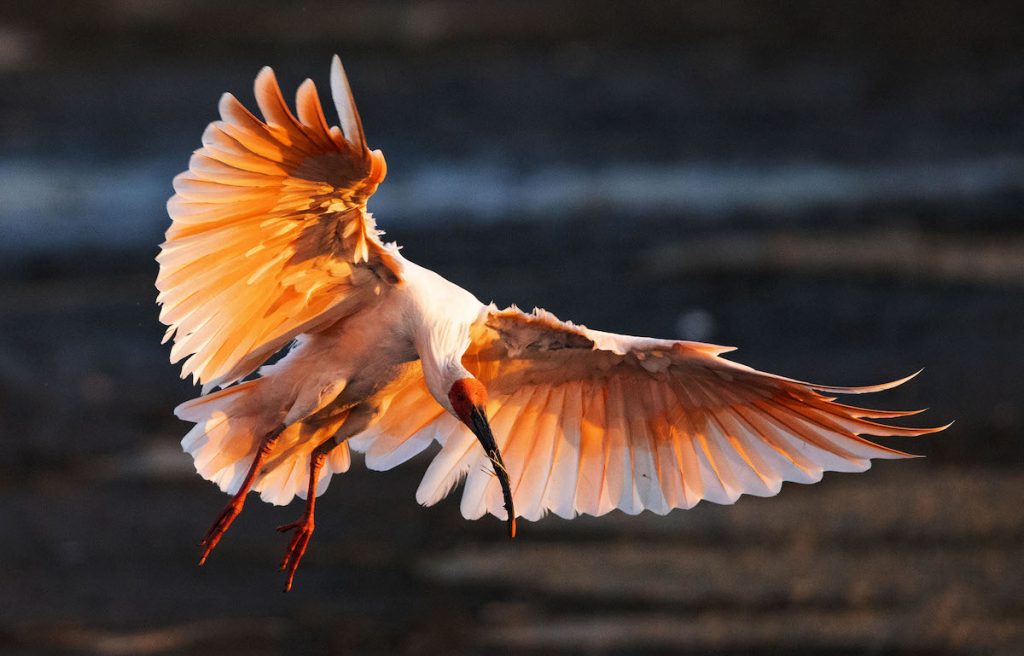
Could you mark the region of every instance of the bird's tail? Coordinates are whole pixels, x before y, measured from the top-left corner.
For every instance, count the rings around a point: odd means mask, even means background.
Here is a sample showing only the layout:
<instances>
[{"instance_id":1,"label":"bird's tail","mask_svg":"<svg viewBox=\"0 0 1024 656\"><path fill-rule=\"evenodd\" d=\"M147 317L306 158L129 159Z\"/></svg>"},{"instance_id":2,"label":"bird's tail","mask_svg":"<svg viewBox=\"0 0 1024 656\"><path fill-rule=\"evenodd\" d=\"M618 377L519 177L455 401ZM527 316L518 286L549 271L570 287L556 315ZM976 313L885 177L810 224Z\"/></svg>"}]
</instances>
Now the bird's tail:
<instances>
[{"instance_id":1,"label":"bird's tail","mask_svg":"<svg viewBox=\"0 0 1024 656\"><path fill-rule=\"evenodd\" d=\"M281 412L260 395L263 379L255 379L183 403L174 410L177 417L196 424L182 440L183 450L192 456L197 472L205 479L215 483L222 491L233 494L238 491L264 437L282 424ZM332 420L313 424L298 422L286 427L279 436L263 470L256 478L252 489L260 492L262 500L277 505L288 504L295 495L305 499L307 492L311 450L335 433L346 417L342 415ZM317 494L323 493L332 474L346 472L350 464L350 453L347 444L342 443L332 451L318 479Z\"/></svg>"}]
</instances>

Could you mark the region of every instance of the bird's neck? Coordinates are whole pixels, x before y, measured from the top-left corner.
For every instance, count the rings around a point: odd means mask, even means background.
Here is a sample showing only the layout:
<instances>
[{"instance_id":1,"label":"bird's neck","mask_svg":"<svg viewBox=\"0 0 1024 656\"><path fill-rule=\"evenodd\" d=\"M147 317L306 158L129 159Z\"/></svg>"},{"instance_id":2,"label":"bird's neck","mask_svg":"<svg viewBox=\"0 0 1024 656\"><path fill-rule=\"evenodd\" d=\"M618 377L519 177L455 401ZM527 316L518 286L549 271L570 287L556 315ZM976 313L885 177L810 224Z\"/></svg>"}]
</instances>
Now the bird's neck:
<instances>
[{"instance_id":1,"label":"bird's neck","mask_svg":"<svg viewBox=\"0 0 1024 656\"><path fill-rule=\"evenodd\" d=\"M469 326L449 322L443 325L427 326L416 339L416 347L421 360L424 376L428 389L437 401L449 412L454 412L449 403L448 393L454 383L459 380L472 377L470 373L462 364L461 359L469 345Z\"/></svg>"},{"instance_id":2,"label":"bird's neck","mask_svg":"<svg viewBox=\"0 0 1024 656\"><path fill-rule=\"evenodd\" d=\"M489 309L470 293L433 272L405 260L403 265L404 287L408 306L409 328L422 363L423 370L429 391L444 408L451 411L448 394L453 382L472 376L460 362L470 343L471 326Z\"/></svg>"},{"instance_id":3,"label":"bird's neck","mask_svg":"<svg viewBox=\"0 0 1024 656\"><path fill-rule=\"evenodd\" d=\"M456 381L473 377L460 363L454 361L429 363L424 359L423 364L424 377L429 391L438 403L454 416L458 416L450 403L449 392Z\"/></svg>"}]
</instances>

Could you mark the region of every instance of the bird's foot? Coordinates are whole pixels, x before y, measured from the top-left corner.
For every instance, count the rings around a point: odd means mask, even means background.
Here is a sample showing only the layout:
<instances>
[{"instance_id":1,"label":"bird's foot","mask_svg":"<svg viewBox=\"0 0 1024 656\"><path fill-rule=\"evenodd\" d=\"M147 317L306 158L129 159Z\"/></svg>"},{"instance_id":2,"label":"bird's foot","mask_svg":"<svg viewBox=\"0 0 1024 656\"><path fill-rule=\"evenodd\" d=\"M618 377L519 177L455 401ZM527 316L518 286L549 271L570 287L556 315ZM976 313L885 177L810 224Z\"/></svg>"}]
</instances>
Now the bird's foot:
<instances>
[{"instance_id":1,"label":"bird's foot","mask_svg":"<svg viewBox=\"0 0 1024 656\"><path fill-rule=\"evenodd\" d=\"M286 581L283 592L287 592L291 589L296 571L301 560L306 551L310 539L313 533L315 525L312 515L304 515L301 519L286 525L279 526L277 530L282 533L294 530L295 532L278 569L286 572Z\"/></svg>"},{"instance_id":2,"label":"bird's foot","mask_svg":"<svg viewBox=\"0 0 1024 656\"><path fill-rule=\"evenodd\" d=\"M243 508L244 498L235 496L222 511L200 542L200 546L205 546L198 564L201 566L204 565L209 555L219 542Z\"/></svg>"}]
</instances>

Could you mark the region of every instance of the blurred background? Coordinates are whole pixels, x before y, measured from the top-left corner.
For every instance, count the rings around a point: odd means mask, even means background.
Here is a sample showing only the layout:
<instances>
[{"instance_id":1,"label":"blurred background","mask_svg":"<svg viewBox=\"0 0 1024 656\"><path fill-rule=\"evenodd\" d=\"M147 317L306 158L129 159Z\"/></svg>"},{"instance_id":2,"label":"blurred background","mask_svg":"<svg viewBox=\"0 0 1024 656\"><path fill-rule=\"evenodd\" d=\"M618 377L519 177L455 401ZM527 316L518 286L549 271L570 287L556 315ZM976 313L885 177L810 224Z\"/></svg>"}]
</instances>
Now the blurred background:
<instances>
[{"instance_id":1,"label":"blurred background","mask_svg":"<svg viewBox=\"0 0 1024 656\"><path fill-rule=\"evenodd\" d=\"M1016 1L632 2L444 0L425 2L108 0L2 4L0 15L0 653L164 654L457 653L948 655L1024 653L1024 383L1024 222L1024 5ZM872 384L927 367L919 378L866 404L892 408L929 407L924 424L958 423L938 436L886 442L929 458L880 464L862 476L831 474L815 487L787 485L779 496L658 516L549 519L523 526L512 544L497 520L463 521L455 499L424 510L413 499L425 458L388 473L367 472L359 462L333 485L319 508L316 536L289 595L275 566L289 539L272 531L299 511L251 503L203 570L196 543L227 499L196 475L177 444L187 428L171 410L196 393L167 361L152 283L172 176L184 168L224 90L251 104L251 82L262 65L273 65L287 93L309 75L325 89L330 56L337 51L346 63L371 144L386 153L390 172L370 207L407 256L498 304L538 305L597 329L736 344L738 361L785 375L835 384Z\"/></svg>"}]
</instances>

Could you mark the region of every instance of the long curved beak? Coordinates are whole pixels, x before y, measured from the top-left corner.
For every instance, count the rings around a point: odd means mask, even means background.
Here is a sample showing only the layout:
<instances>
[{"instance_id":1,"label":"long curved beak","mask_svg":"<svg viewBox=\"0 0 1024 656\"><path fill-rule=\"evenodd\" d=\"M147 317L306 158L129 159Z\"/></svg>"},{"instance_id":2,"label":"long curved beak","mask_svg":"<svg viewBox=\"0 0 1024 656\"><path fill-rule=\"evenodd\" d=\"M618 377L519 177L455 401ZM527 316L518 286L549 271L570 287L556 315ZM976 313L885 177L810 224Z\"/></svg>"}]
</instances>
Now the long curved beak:
<instances>
[{"instance_id":1,"label":"long curved beak","mask_svg":"<svg viewBox=\"0 0 1024 656\"><path fill-rule=\"evenodd\" d=\"M501 486L505 507L508 517L507 521L509 537L514 538L516 534L516 523L512 496L507 471L505 467L498 447L495 441L483 406L475 406L470 413L470 422L469 426L477 438L491 462L495 473Z\"/></svg>"}]
</instances>

